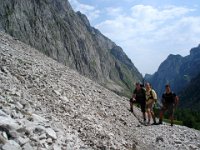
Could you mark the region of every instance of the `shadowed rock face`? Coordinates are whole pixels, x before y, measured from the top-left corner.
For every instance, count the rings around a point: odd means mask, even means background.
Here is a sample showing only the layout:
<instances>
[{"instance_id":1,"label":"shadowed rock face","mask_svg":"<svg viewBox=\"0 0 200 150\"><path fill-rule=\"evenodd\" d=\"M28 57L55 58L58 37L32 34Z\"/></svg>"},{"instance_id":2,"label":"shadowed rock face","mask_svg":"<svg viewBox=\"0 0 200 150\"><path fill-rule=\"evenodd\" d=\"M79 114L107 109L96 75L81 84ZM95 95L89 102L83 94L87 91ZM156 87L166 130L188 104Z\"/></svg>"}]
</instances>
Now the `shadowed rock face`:
<instances>
[{"instance_id":1,"label":"shadowed rock face","mask_svg":"<svg viewBox=\"0 0 200 150\"><path fill-rule=\"evenodd\" d=\"M110 89L119 93L128 94L132 88L132 83L142 79L142 75L138 71L133 64L120 47L100 33L97 29L91 27L87 17L79 12L75 13L67 0L0 0L1 5L0 8L0 29L5 32L30 45L36 48L48 56L76 70L82 74L100 83Z\"/></svg>"},{"instance_id":2,"label":"shadowed rock face","mask_svg":"<svg viewBox=\"0 0 200 150\"><path fill-rule=\"evenodd\" d=\"M180 97L180 102L179 106L182 108L187 108L187 109L189 108L193 110L198 110L199 112L200 108L200 85L199 87L200 83L200 75L199 73L196 77L191 80L188 86L179 93Z\"/></svg>"},{"instance_id":3,"label":"shadowed rock face","mask_svg":"<svg viewBox=\"0 0 200 150\"><path fill-rule=\"evenodd\" d=\"M160 96L161 96L162 92L164 92L164 88L165 84L170 84L173 91L177 93L181 91L190 83L191 79L197 76L200 72L200 46L197 47L192 49L191 48L190 55L183 57L179 55L169 55L167 59L160 65L158 71L151 76L146 76L146 80L150 81Z\"/></svg>"},{"instance_id":4,"label":"shadowed rock face","mask_svg":"<svg viewBox=\"0 0 200 150\"><path fill-rule=\"evenodd\" d=\"M153 126L144 126L140 123L142 119L142 114L138 108L134 107L134 115L128 110L129 106L129 102L127 98L119 96L96 83L63 65L25 44L5 34L0 32L0 124L0 149L6 150L19 149L23 149L27 150L34 149L53 149L57 150L64 149L74 149L89 150L93 149L134 150L146 150L171 149L175 150L186 149L200 149L200 132L183 126L176 125L172 127L168 124L164 123L163 125Z\"/></svg>"}]
</instances>

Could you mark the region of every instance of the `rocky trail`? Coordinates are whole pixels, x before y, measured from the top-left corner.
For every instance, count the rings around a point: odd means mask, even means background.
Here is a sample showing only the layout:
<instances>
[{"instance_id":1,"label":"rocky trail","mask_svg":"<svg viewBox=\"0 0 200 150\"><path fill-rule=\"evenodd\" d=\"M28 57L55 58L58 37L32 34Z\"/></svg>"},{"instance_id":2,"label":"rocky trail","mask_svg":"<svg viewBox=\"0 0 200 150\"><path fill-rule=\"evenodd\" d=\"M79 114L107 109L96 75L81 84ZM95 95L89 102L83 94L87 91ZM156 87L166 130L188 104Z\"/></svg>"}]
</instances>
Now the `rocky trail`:
<instances>
[{"instance_id":1,"label":"rocky trail","mask_svg":"<svg viewBox=\"0 0 200 150\"><path fill-rule=\"evenodd\" d=\"M167 124L156 126L144 126L139 123L138 119L141 113L136 107L135 110L136 117L128 111L129 105L128 99L117 95L89 79L80 75L76 72L46 56L27 45L3 33L0 33L0 146L2 150L42 150L46 149L55 150L98 149L107 150L115 149L126 150L135 149L181 149L179 150L189 149L193 150L200 149L200 131L181 126L176 125L172 127Z\"/></svg>"}]
</instances>

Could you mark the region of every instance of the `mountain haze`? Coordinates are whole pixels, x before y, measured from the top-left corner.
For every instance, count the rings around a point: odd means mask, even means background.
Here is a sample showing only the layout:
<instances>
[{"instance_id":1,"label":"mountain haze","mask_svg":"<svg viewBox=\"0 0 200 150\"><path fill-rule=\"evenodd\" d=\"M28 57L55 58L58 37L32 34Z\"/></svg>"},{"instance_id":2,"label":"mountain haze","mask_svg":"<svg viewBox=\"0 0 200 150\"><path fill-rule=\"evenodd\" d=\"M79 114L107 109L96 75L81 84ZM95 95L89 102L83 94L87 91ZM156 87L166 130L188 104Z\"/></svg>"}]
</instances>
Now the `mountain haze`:
<instances>
[{"instance_id":1,"label":"mountain haze","mask_svg":"<svg viewBox=\"0 0 200 150\"><path fill-rule=\"evenodd\" d=\"M50 57L76 70L82 74L98 82L108 88L118 93L129 94L133 87L134 82L142 80L142 76L121 48L94 28L90 26L90 24L86 16L80 12L74 12L74 11L67 0L4 0L0 0L0 30L1 30L22 41L34 47Z\"/></svg>"}]
</instances>

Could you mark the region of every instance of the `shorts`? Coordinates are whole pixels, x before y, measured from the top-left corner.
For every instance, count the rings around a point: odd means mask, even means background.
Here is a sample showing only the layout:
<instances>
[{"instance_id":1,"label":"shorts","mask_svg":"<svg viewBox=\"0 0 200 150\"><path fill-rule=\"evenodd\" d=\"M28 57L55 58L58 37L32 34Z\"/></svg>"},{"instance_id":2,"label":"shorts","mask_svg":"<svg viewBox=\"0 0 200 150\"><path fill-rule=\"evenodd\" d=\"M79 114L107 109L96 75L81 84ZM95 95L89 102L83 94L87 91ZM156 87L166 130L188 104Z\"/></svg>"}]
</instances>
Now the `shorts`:
<instances>
[{"instance_id":1,"label":"shorts","mask_svg":"<svg viewBox=\"0 0 200 150\"><path fill-rule=\"evenodd\" d=\"M172 103L164 103L163 108L162 106L162 111L164 111L168 110L170 116L173 116L174 114L174 109L175 111L174 106L174 104Z\"/></svg>"},{"instance_id":2,"label":"shorts","mask_svg":"<svg viewBox=\"0 0 200 150\"><path fill-rule=\"evenodd\" d=\"M146 101L146 109L150 109L152 112L155 102L153 99L148 99L150 100Z\"/></svg>"}]
</instances>

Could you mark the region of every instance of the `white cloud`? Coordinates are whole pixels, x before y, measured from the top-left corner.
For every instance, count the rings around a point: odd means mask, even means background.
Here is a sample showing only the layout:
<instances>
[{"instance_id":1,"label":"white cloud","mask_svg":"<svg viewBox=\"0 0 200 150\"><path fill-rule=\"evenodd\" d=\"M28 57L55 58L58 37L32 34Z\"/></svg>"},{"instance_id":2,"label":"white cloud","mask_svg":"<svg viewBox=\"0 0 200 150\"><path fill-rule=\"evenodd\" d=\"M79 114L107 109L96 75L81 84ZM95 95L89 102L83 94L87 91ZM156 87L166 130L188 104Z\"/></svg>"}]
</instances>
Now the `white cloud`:
<instances>
[{"instance_id":1,"label":"white cloud","mask_svg":"<svg viewBox=\"0 0 200 150\"><path fill-rule=\"evenodd\" d=\"M142 73L148 72L153 73L157 68L162 61L171 53L175 51L180 54L184 55L188 54L188 50L193 47L200 43L200 17L190 16L190 14L196 10L185 7L168 6L163 8L157 8L150 6L140 5L136 5L131 8L131 14L120 13L123 12L119 9L110 9L113 17L112 19L106 20L96 25L97 28L104 34L121 46L134 63Z\"/></svg>"},{"instance_id":2,"label":"white cloud","mask_svg":"<svg viewBox=\"0 0 200 150\"><path fill-rule=\"evenodd\" d=\"M94 21L93 20L98 18L100 14L100 11L96 8L93 6L80 3L78 0L69 0L70 3L75 11L79 11L87 16L90 21Z\"/></svg>"},{"instance_id":3,"label":"white cloud","mask_svg":"<svg viewBox=\"0 0 200 150\"><path fill-rule=\"evenodd\" d=\"M107 14L111 16L116 17L116 15L122 14L123 12L123 8L119 7L115 8L111 7L110 7L106 8L106 10Z\"/></svg>"}]
</instances>

